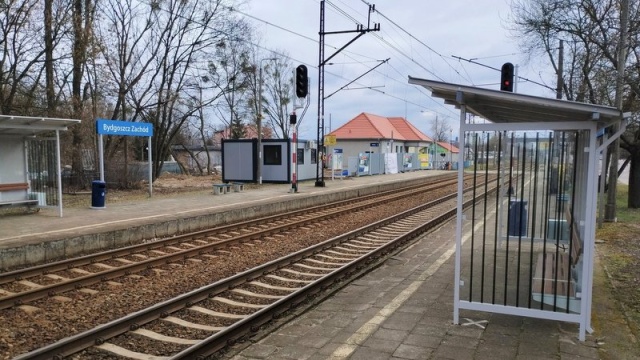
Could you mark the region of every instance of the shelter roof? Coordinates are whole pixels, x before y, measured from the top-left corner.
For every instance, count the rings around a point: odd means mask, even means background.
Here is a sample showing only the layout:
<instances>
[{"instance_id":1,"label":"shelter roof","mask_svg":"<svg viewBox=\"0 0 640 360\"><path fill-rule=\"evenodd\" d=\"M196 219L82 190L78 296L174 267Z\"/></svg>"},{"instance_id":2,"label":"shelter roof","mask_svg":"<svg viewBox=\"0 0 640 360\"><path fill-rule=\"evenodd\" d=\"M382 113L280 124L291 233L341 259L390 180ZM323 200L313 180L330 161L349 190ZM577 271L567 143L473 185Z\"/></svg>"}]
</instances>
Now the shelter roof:
<instances>
[{"instance_id":1,"label":"shelter roof","mask_svg":"<svg viewBox=\"0 0 640 360\"><path fill-rule=\"evenodd\" d=\"M419 141L429 142L433 141L405 119L400 117L395 117L389 118L368 113L362 113L329 134L334 135L339 139L390 139L406 141Z\"/></svg>"},{"instance_id":2,"label":"shelter roof","mask_svg":"<svg viewBox=\"0 0 640 360\"><path fill-rule=\"evenodd\" d=\"M424 79L409 77L409 83L422 86L431 91L432 96L444 99L445 104L455 105L457 109L462 105L466 106L467 111L494 123L554 122L581 121L597 121L603 124L609 124L622 119L622 113L614 107L547 98L495 90L485 89L475 87Z\"/></svg>"},{"instance_id":3,"label":"shelter roof","mask_svg":"<svg viewBox=\"0 0 640 360\"><path fill-rule=\"evenodd\" d=\"M34 136L39 134L57 130L62 131L66 131L70 125L80 123L80 120L70 119L65 119L41 117L13 116L15 115L0 115L0 135L23 136Z\"/></svg>"}]
</instances>

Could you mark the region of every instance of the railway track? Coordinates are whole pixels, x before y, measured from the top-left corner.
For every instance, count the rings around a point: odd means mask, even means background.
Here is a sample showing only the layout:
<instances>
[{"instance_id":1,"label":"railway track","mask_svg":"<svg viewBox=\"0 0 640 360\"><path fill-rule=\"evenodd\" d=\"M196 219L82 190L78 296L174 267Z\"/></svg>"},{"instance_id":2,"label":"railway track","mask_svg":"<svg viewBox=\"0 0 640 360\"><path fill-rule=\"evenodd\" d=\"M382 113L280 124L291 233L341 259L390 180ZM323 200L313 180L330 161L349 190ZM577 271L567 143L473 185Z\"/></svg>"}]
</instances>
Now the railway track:
<instances>
[{"instance_id":1,"label":"railway track","mask_svg":"<svg viewBox=\"0 0 640 360\"><path fill-rule=\"evenodd\" d=\"M92 285L103 282L110 281L139 272L193 259L211 256L223 256L228 249L239 244L254 243L265 237L339 217L346 213L358 211L415 196L420 192L426 193L456 185L456 179L448 176L434 177L434 184L405 188L374 195L360 197L314 207L227 225L173 237L53 263L13 271L0 274L0 310L28 303L39 299L57 296L72 290L83 290Z\"/></svg>"},{"instance_id":2,"label":"railway track","mask_svg":"<svg viewBox=\"0 0 640 360\"><path fill-rule=\"evenodd\" d=\"M392 253L412 240L455 216L456 193L441 198L270 262L148 308L18 357L15 359L61 359L73 354L76 359L94 359L120 357L139 359L202 359L211 355L280 315L295 306L312 298L334 284L349 278Z\"/></svg>"}]
</instances>

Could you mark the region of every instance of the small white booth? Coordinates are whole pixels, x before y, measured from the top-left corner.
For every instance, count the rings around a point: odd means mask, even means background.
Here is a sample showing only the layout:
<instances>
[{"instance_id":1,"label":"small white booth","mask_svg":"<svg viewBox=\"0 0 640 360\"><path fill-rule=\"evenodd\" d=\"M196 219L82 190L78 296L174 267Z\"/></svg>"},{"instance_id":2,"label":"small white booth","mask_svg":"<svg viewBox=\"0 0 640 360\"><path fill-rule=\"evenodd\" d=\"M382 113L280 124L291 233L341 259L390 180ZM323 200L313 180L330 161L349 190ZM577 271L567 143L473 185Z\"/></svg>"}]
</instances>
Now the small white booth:
<instances>
[{"instance_id":1,"label":"small white booth","mask_svg":"<svg viewBox=\"0 0 640 360\"><path fill-rule=\"evenodd\" d=\"M460 140L473 154L471 170L464 170L461 156L458 161L458 193L466 195L458 197L454 299L454 323L458 324L461 310L489 312L569 322L579 324L579 340L585 340L586 331L591 332L591 315L596 222L598 165L600 153L627 128L623 114L613 107L559 100L409 77L409 83L425 87L435 97L460 110ZM611 125L620 125L617 132L608 131L608 137L598 137L599 131L613 129ZM469 113L487 121L470 121Z\"/></svg>"},{"instance_id":2,"label":"small white booth","mask_svg":"<svg viewBox=\"0 0 640 360\"><path fill-rule=\"evenodd\" d=\"M80 120L4 115L0 115L0 180L0 206L58 206L59 217L63 217L62 202L62 191L60 149L60 131L66 131L70 125L80 123Z\"/></svg>"}]
</instances>

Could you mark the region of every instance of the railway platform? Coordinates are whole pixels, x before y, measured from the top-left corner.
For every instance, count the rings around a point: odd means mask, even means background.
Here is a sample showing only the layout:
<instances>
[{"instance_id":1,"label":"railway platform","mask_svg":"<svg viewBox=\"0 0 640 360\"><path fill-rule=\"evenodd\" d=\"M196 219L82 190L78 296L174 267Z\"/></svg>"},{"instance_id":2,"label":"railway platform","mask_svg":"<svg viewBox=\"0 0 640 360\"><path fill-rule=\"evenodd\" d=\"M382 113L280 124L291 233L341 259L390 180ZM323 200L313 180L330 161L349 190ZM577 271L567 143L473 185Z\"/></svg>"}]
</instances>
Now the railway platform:
<instances>
[{"instance_id":1,"label":"railway platform","mask_svg":"<svg viewBox=\"0 0 640 360\"><path fill-rule=\"evenodd\" d=\"M295 318L246 342L235 345L223 358L235 360L279 359L368 359L450 359L454 360L537 359L634 359L640 354L634 350L637 344L622 348L606 346L629 337L628 330L619 317L612 315L616 305L603 281L602 267L597 267L596 275L593 320L600 327L583 342L577 340L578 324L472 311L461 311L460 325L453 325L453 309L455 240L455 221L451 221L389 259L382 265L342 288ZM616 330L603 334L602 329Z\"/></svg>"},{"instance_id":2,"label":"railway platform","mask_svg":"<svg viewBox=\"0 0 640 360\"><path fill-rule=\"evenodd\" d=\"M245 189L241 192L231 192L221 195L214 195L213 189L195 194L181 194L169 197L153 197L132 201L110 204L107 192L105 209L96 210L88 208L64 208L64 217L59 217L55 210L45 209L33 214L0 216L0 271L28 265L33 265L96 251L119 247L202 229L233 221L239 221L256 216L265 216L287 210L293 210L341 199L393 189L398 182L426 182L431 176L444 175L448 172L435 170L425 170L404 173L334 179L325 178L325 187L315 187L315 181L299 182L297 192L292 193L290 184L264 184L257 188Z\"/></svg>"}]
</instances>

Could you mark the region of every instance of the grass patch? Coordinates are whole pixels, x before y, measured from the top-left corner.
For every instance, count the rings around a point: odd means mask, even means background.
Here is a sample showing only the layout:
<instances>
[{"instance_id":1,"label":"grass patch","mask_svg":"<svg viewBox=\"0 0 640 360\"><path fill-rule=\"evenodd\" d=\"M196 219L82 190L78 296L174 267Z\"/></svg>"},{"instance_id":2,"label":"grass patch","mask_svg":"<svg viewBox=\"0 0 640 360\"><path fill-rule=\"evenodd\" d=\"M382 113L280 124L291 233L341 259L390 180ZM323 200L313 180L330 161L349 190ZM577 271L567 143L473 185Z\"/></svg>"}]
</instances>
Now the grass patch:
<instances>
[{"instance_id":1,"label":"grass patch","mask_svg":"<svg viewBox=\"0 0 640 360\"><path fill-rule=\"evenodd\" d=\"M628 185L620 184L620 182L617 186L616 203L617 207L616 211L616 215L619 222L626 223L631 223L640 224L640 209L628 209Z\"/></svg>"},{"instance_id":2,"label":"grass patch","mask_svg":"<svg viewBox=\"0 0 640 360\"><path fill-rule=\"evenodd\" d=\"M617 203L616 213L618 222L612 223L604 223L602 228L597 229L596 237L604 242L598 246L604 265L608 272L613 287L612 294L619 303L629 322L630 326L637 338L640 334L640 277L640 209L627 209L628 186L618 184Z\"/></svg>"}]
</instances>

